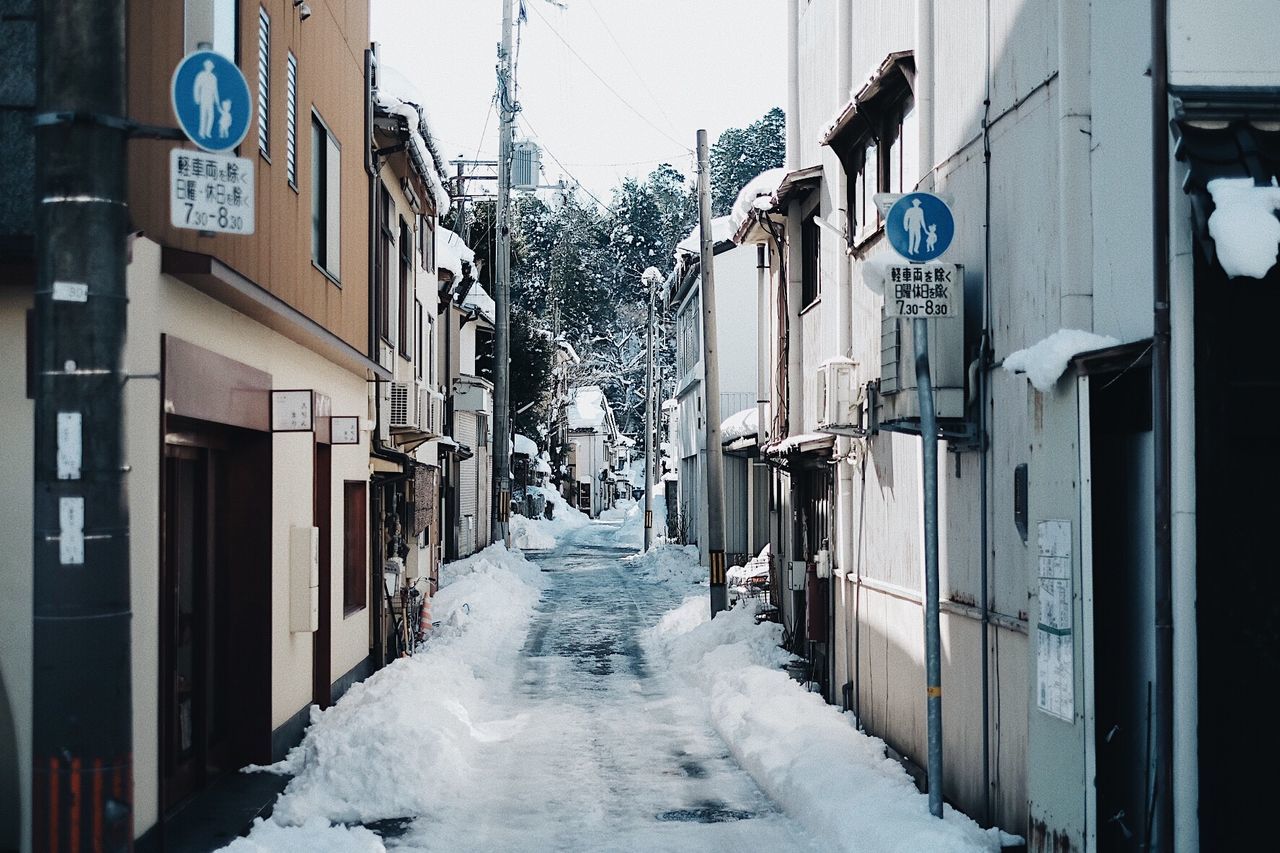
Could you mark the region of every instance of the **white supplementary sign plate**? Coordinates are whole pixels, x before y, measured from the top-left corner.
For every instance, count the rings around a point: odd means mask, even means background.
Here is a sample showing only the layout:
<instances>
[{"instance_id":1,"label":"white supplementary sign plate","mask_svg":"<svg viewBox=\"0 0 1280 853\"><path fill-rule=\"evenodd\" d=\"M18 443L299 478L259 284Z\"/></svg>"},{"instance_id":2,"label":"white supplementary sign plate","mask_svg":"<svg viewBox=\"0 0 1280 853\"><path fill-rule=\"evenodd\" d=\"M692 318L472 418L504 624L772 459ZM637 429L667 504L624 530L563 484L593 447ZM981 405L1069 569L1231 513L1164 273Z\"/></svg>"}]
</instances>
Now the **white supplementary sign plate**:
<instances>
[{"instance_id":1,"label":"white supplementary sign plate","mask_svg":"<svg viewBox=\"0 0 1280 853\"><path fill-rule=\"evenodd\" d=\"M254 164L250 159L188 149L175 148L170 150L170 201L171 223L174 227L219 233L250 235L255 231Z\"/></svg>"},{"instance_id":2,"label":"white supplementary sign plate","mask_svg":"<svg viewBox=\"0 0 1280 853\"><path fill-rule=\"evenodd\" d=\"M1071 522L1064 520L1045 520L1038 524L1038 547L1039 615L1036 634L1037 662L1037 706L1041 711L1068 722L1074 720L1074 606L1072 572L1072 539Z\"/></svg>"},{"instance_id":3,"label":"white supplementary sign plate","mask_svg":"<svg viewBox=\"0 0 1280 853\"><path fill-rule=\"evenodd\" d=\"M953 264L928 263L924 264L891 264L886 267L884 285L885 315L919 319L959 317L963 295L963 280L960 266Z\"/></svg>"}]
</instances>

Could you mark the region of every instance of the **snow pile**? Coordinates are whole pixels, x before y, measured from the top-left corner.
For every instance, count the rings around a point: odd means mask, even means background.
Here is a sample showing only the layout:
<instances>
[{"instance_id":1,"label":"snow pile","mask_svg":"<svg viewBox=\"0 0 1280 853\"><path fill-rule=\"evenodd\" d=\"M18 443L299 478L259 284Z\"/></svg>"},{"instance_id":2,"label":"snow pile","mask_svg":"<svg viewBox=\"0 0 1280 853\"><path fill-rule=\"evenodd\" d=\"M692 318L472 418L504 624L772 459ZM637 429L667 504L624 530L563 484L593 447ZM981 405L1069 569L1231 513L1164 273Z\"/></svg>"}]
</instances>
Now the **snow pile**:
<instances>
[{"instance_id":1,"label":"snow pile","mask_svg":"<svg viewBox=\"0 0 1280 853\"><path fill-rule=\"evenodd\" d=\"M600 514L600 521L608 523L620 521L620 525L613 537L614 543L620 546L639 549L643 547L644 537L644 512L643 501L620 500L616 507L608 509ZM665 516L665 495L660 498L655 496L653 507L655 523L657 518ZM662 509L659 508L658 500L662 500Z\"/></svg>"},{"instance_id":2,"label":"snow pile","mask_svg":"<svg viewBox=\"0 0 1280 853\"><path fill-rule=\"evenodd\" d=\"M524 718L502 719L510 711L505 696L543 584L542 574L517 553L495 544L466 559L445 565L441 571L442 588L433 599L433 610L441 621L415 656L401 659L353 687L329 710L312 709L311 725L304 738L283 761L264 769L294 776L273 809L273 824L309 828L318 817L334 823L352 823L428 813L448 807L452 793L472 770L471 761L483 743L507 739L524 725ZM279 828L260 823L248 840L268 844ZM430 769L416 786L397 768Z\"/></svg>"},{"instance_id":3,"label":"snow pile","mask_svg":"<svg viewBox=\"0 0 1280 853\"><path fill-rule=\"evenodd\" d=\"M1061 329L1032 346L1009 354L1003 360L1003 369L1012 374L1025 373L1035 388L1042 392L1049 392L1066 369L1070 360L1079 353L1115 346L1121 343L1115 338L1078 330Z\"/></svg>"},{"instance_id":4,"label":"snow pile","mask_svg":"<svg viewBox=\"0 0 1280 853\"><path fill-rule=\"evenodd\" d=\"M371 831L362 827L349 827L331 824L323 818L310 818L301 826L285 826L258 818L255 822L249 837L237 839L222 849L227 853L385 853L386 848L379 837Z\"/></svg>"},{"instance_id":5,"label":"snow pile","mask_svg":"<svg viewBox=\"0 0 1280 853\"><path fill-rule=\"evenodd\" d=\"M516 454L528 456L532 459L538 455L537 445L532 439L520 434L514 434L513 451Z\"/></svg>"},{"instance_id":6,"label":"snow pile","mask_svg":"<svg viewBox=\"0 0 1280 853\"><path fill-rule=\"evenodd\" d=\"M731 232L736 235L753 210L766 210L772 207L771 198L786 175L787 169L779 167L762 172L746 184L739 193L732 208L729 225Z\"/></svg>"},{"instance_id":7,"label":"snow pile","mask_svg":"<svg viewBox=\"0 0 1280 853\"><path fill-rule=\"evenodd\" d=\"M509 522L512 544L522 550L540 550L554 548L557 544L557 539L550 529L552 522L545 519L534 519L512 513Z\"/></svg>"},{"instance_id":8,"label":"snow pile","mask_svg":"<svg viewBox=\"0 0 1280 853\"><path fill-rule=\"evenodd\" d=\"M755 624L756 606L738 606L710 620L707 599L697 595L664 616L647 638L655 659L663 660L695 690L704 694L713 724L739 763L774 800L823 842L823 849L838 851L932 851L998 851L1005 836L997 830L985 831L965 815L947 807L943 821L929 815L927 795L919 793L901 765L885 757L884 742L856 731L853 715L839 711L779 670L791 657L778 647L782 626L772 623Z\"/></svg>"},{"instance_id":9,"label":"snow pile","mask_svg":"<svg viewBox=\"0 0 1280 853\"><path fill-rule=\"evenodd\" d=\"M1280 243L1280 221L1275 214L1280 208L1280 186L1255 186L1252 178L1219 178L1206 184L1216 206L1208 221L1209 232L1215 243L1219 262L1229 277L1264 278L1275 264Z\"/></svg>"},{"instance_id":10,"label":"snow pile","mask_svg":"<svg viewBox=\"0 0 1280 853\"><path fill-rule=\"evenodd\" d=\"M602 390L599 386L590 385L576 388L572 400L566 409L566 418L571 429L592 429L601 427L605 423L607 403Z\"/></svg>"},{"instance_id":11,"label":"snow pile","mask_svg":"<svg viewBox=\"0 0 1280 853\"><path fill-rule=\"evenodd\" d=\"M699 554L697 546L659 543L643 554L623 559L623 564L629 572L651 582L662 583L674 586L688 586L696 584L706 584L708 580L708 568L699 564ZM655 525L661 516L655 512Z\"/></svg>"},{"instance_id":12,"label":"snow pile","mask_svg":"<svg viewBox=\"0 0 1280 853\"><path fill-rule=\"evenodd\" d=\"M726 572L726 578L729 586L743 587L750 580L754 579L758 580L767 579L769 573L771 557L771 543L766 543L760 552L741 566L733 566L728 568Z\"/></svg>"},{"instance_id":13,"label":"snow pile","mask_svg":"<svg viewBox=\"0 0 1280 853\"><path fill-rule=\"evenodd\" d=\"M758 434L758 407L751 407L737 412L722 422L721 427L721 438L723 444L742 438Z\"/></svg>"}]
</instances>

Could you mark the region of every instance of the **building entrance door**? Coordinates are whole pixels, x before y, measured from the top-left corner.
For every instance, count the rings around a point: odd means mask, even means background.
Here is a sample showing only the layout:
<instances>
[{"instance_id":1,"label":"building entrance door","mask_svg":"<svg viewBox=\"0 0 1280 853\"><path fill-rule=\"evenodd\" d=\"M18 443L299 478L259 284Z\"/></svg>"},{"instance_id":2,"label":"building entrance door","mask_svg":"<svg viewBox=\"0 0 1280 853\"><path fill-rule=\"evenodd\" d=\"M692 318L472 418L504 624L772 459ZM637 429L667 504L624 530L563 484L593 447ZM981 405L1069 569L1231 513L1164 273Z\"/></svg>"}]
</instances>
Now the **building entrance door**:
<instances>
[{"instance_id":1,"label":"building entrance door","mask_svg":"<svg viewBox=\"0 0 1280 853\"><path fill-rule=\"evenodd\" d=\"M207 779L228 769L232 741L229 638L230 631L229 580L223 548L226 475L224 452L212 447L166 445L164 509L165 558L162 573L161 629L162 633L161 725L165 746L164 784L166 805L174 805L204 785Z\"/></svg>"}]
</instances>

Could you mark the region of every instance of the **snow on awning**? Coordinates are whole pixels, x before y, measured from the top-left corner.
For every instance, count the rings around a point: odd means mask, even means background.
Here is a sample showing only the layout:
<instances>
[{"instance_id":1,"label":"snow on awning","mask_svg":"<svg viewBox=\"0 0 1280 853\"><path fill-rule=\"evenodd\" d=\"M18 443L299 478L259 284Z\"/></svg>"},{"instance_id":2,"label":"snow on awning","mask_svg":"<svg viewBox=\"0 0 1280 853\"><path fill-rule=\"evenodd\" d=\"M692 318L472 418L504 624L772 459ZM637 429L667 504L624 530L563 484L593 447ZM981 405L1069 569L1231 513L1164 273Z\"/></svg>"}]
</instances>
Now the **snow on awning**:
<instances>
[{"instance_id":1,"label":"snow on awning","mask_svg":"<svg viewBox=\"0 0 1280 853\"><path fill-rule=\"evenodd\" d=\"M1228 276L1262 278L1274 269L1280 237L1280 221L1275 213L1280 204L1280 128L1274 122L1250 121L1238 117L1243 114L1255 115L1253 106L1233 103L1218 104L1209 92L1201 104L1182 101L1183 116L1174 125L1176 138L1175 155L1190 167L1182 185L1189 197L1198 249L1210 263L1216 262Z\"/></svg>"},{"instance_id":2,"label":"snow on awning","mask_svg":"<svg viewBox=\"0 0 1280 853\"><path fill-rule=\"evenodd\" d=\"M914 81L915 69L913 51L906 50L889 53L879 66L867 75L868 82L845 104L838 111L828 124L820 139L821 145L830 145L834 147L852 131L855 137L861 138L870 127L866 109L884 96L895 97L905 89L909 91Z\"/></svg>"},{"instance_id":3,"label":"snow on awning","mask_svg":"<svg viewBox=\"0 0 1280 853\"><path fill-rule=\"evenodd\" d=\"M435 253L437 269L449 271L453 275L455 280L460 280L462 276L462 262L473 263L475 255L473 250L467 246L462 237L450 230L438 226L435 232Z\"/></svg>"},{"instance_id":4,"label":"snow on awning","mask_svg":"<svg viewBox=\"0 0 1280 853\"><path fill-rule=\"evenodd\" d=\"M495 302L483 286L476 282L471 288L463 302L463 307L476 308L490 323L495 322L496 310Z\"/></svg>"},{"instance_id":5,"label":"snow on awning","mask_svg":"<svg viewBox=\"0 0 1280 853\"><path fill-rule=\"evenodd\" d=\"M835 435L819 433L808 433L788 437L771 443L763 448L763 452L767 455L778 456L792 454L800 454L829 452L835 441Z\"/></svg>"},{"instance_id":6,"label":"snow on awning","mask_svg":"<svg viewBox=\"0 0 1280 853\"><path fill-rule=\"evenodd\" d=\"M753 210L768 210L773 208L772 198L782 180L787 176L786 168L775 168L764 171L748 182L740 191L735 201L729 216L729 234L735 238L750 217Z\"/></svg>"},{"instance_id":7,"label":"snow on awning","mask_svg":"<svg viewBox=\"0 0 1280 853\"><path fill-rule=\"evenodd\" d=\"M722 244L727 244L724 248L732 247L732 240L733 228L730 216L715 217L711 223L713 251ZM688 235L677 245L677 258L682 254L695 256L700 255L701 247L701 236L700 225L695 225Z\"/></svg>"},{"instance_id":8,"label":"snow on awning","mask_svg":"<svg viewBox=\"0 0 1280 853\"><path fill-rule=\"evenodd\" d=\"M1065 371L1070 360L1081 353L1117 346L1120 342L1115 338L1078 330L1061 329L1032 346L1009 354L1003 360L1004 370L1012 374L1024 373L1036 389L1042 392L1050 391Z\"/></svg>"},{"instance_id":9,"label":"snow on awning","mask_svg":"<svg viewBox=\"0 0 1280 853\"><path fill-rule=\"evenodd\" d=\"M536 457L538 453L537 445L533 440L521 434L516 433L514 438L513 449L514 453L531 457Z\"/></svg>"},{"instance_id":10,"label":"snow on awning","mask_svg":"<svg viewBox=\"0 0 1280 853\"><path fill-rule=\"evenodd\" d=\"M750 407L739 411L725 419L721 424L721 441L726 444L750 436L758 434L758 419L759 411L758 407Z\"/></svg>"}]
</instances>

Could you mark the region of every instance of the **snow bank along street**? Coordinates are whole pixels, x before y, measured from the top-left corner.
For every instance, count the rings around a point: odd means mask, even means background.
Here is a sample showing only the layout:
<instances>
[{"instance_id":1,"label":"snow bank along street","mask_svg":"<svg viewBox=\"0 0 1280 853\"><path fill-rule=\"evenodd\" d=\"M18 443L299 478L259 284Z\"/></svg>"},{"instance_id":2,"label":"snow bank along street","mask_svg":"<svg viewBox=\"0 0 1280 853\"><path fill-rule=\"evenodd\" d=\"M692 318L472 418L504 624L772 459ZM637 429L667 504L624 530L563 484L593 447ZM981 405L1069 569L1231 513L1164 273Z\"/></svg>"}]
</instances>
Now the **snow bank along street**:
<instances>
[{"instance_id":1,"label":"snow bank along street","mask_svg":"<svg viewBox=\"0 0 1280 853\"><path fill-rule=\"evenodd\" d=\"M999 849L999 839L956 812L937 822L901 767L884 757L882 744L855 731L852 718L826 705L779 669L789 656L778 648L779 625L756 625L753 608L739 607L710 622L705 578L694 549L661 545L641 558L619 543L633 534L635 509L616 511L607 523L589 523L561 505L557 522L523 521L526 539L559 543L553 549L524 555L495 546L448 566L434 608L440 621L421 650L356 686L333 707L315 715L303 743L271 770L293 776L269 819L225 849L232 851L565 851L736 850L755 846L780 851L974 851Z\"/></svg>"}]
</instances>

